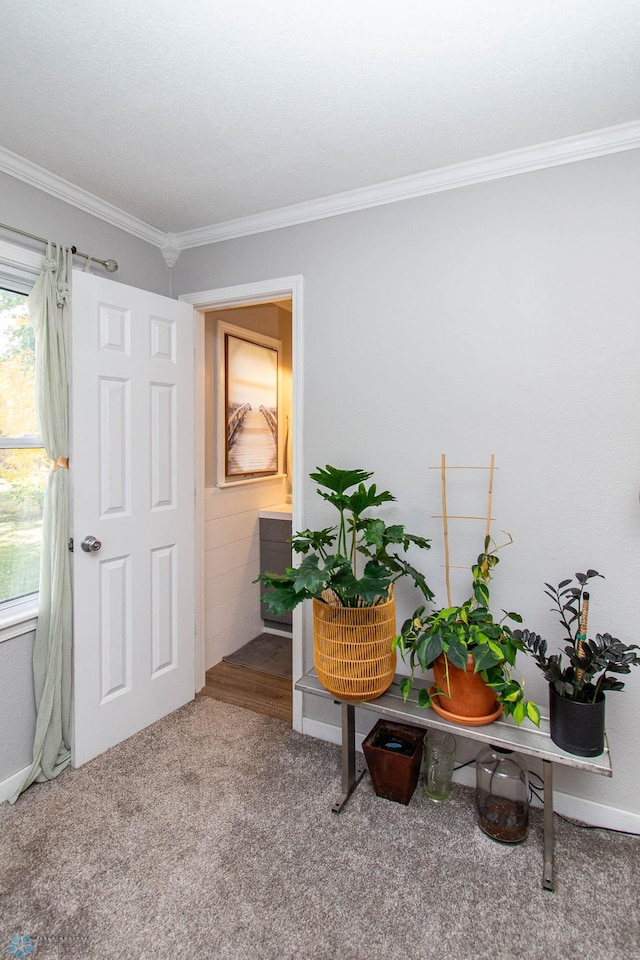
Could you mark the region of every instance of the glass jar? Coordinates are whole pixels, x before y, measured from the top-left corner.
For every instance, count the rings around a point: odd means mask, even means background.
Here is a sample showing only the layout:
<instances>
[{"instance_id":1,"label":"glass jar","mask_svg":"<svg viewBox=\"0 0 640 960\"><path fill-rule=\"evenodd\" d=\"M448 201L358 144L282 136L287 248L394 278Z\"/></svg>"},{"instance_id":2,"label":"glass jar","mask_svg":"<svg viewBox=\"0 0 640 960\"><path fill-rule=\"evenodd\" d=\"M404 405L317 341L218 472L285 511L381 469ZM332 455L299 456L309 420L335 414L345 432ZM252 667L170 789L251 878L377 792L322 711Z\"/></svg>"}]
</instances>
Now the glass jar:
<instances>
[{"instance_id":1,"label":"glass jar","mask_svg":"<svg viewBox=\"0 0 640 960\"><path fill-rule=\"evenodd\" d=\"M476 805L478 825L491 838L504 843L518 843L524 841L528 833L529 813L528 778L526 765L509 750L493 746L484 746L478 754L476 760Z\"/></svg>"}]
</instances>

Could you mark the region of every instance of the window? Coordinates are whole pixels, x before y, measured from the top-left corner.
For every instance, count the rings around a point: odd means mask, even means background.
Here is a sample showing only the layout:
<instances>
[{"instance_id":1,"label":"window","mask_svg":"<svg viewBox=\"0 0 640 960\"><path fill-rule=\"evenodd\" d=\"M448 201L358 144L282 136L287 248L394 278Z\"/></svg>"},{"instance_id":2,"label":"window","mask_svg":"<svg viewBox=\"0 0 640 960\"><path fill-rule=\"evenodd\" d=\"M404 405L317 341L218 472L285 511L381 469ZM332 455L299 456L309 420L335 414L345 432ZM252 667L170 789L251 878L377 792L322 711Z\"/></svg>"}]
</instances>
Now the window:
<instances>
[{"instance_id":1,"label":"window","mask_svg":"<svg viewBox=\"0 0 640 960\"><path fill-rule=\"evenodd\" d=\"M0 605L29 596L38 590L43 494L49 465L36 424L34 383L35 363L34 332L29 320L26 294L0 288L0 601Z\"/></svg>"}]
</instances>

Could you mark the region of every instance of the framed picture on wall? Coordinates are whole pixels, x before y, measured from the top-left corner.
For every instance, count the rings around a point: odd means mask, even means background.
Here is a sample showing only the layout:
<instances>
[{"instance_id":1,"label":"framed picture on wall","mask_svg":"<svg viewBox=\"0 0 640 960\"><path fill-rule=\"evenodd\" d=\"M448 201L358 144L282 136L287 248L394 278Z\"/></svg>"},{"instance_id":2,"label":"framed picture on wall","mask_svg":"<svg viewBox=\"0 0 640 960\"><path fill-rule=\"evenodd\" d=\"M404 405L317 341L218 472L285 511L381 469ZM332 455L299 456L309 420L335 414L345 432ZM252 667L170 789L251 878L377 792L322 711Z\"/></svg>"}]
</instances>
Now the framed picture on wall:
<instances>
[{"instance_id":1,"label":"framed picture on wall","mask_svg":"<svg viewBox=\"0 0 640 960\"><path fill-rule=\"evenodd\" d=\"M244 480L278 475L280 467L279 416L280 341L254 332L222 322L219 326L220 369L222 385L219 422L219 437L223 442L219 444L219 483L232 483Z\"/></svg>"}]
</instances>

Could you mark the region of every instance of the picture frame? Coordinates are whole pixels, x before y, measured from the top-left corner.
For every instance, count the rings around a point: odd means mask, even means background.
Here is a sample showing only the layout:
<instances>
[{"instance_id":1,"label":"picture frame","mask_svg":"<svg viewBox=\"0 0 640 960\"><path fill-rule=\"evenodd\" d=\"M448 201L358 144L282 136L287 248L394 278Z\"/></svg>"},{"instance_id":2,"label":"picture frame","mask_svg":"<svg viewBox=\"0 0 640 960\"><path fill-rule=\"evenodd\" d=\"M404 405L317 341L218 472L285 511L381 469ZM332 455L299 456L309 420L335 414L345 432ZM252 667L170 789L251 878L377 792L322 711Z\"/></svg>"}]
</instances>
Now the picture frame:
<instances>
[{"instance_id":1,"label":"picture frame","mask_svg":"<svg viewBox=\"0 0 640 960\"><path fill-rule=\"evenodd\" d=\"M218 325L218 368L219 372L218 413L218 487L279 476L281 471L280 386L281 366L280 361L281 341L222 321Z\"/></svg>"}]
</instances>

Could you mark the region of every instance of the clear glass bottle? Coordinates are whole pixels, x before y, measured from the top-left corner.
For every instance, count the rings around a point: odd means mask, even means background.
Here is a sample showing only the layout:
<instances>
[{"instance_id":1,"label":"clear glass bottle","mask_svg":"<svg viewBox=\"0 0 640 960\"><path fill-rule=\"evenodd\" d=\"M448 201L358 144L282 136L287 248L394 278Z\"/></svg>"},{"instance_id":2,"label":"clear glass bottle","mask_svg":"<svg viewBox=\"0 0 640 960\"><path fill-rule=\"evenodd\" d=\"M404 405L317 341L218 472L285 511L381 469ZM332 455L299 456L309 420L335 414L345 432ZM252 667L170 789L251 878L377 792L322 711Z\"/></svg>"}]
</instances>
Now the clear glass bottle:
<instances>
[{"instance_id":1,"label":"clear glass bottle","mask_svg":"<svg viewBox=\"0 0 640 960\"><path fill-rule=\"evenodd\" d=\"M529 813L528 779L527 768L521 758L516 759L514 752L493 746L484 746L478 754L476 760L476 805L478 825L491 838L504 843L518 843L524 841L528 833Z\"/></svg>"}]
</instances>

